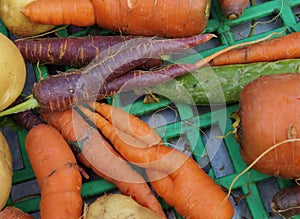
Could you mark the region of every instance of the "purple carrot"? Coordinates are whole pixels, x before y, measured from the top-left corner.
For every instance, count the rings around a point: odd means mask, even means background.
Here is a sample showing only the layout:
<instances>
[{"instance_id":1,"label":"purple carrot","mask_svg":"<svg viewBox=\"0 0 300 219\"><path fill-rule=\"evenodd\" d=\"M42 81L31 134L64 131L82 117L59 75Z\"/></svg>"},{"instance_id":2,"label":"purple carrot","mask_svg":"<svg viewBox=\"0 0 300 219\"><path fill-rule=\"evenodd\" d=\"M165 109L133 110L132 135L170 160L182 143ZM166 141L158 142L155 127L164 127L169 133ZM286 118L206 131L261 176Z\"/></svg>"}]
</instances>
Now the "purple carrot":
<instances>
[{"instance_id":1,"label":"purple carrot","mask_svg":"<svg viewBox=\"0 0 300 219\"><path fill-rule=\"evenodd\" d=\"M62 37L46 38L24 39L19 39L14 42L17 47L20 51L23 57L26 62L35 63L48 64L63 65L67 65L75 67L79 67L87 65L89 63L98 55L103 51L107 50L110 47L123 42L130 39L134 38L134 36L85 36L81 37Z\"/></svg>"},{"instance_id":2,"label":"purple carrot","mask_svg":"<svg viewBox=\"0 0 300 219\"><path fill-rule=\"evenodd\" d=\"M207 34L205 35L199 35L187 38L178 39L156 40L149 38L143 38L126 41L120 45L111 47L109 50L114 55L105 56L100 60L93 60L82 72L78 70L72 73L66 73L49 77L35 84L33 88L33 98L28 98L31 102L31 108L38 107L40 112L44 113L62 111L66 109L70 109L74 105L82 104L102 98L107 95L118 91L125 80L130 80L131 85L126 87L129 89L135 89L141 86L148 86L162 83L175 77L189 72L196 69L197 65L172 65L160 70L154 71L153 74L145 74L131 73L128 78L119 83L118 87L112 88L118 82L114 81L109 84L110 88L108 89L108 83L115 78L118 78L125 73L135 68L134 65L137 60L151 58L156 58L163 55L179 52L193 46L197 45L201 42L205 42L215 35ZM120 72L115 71L120 66L127 66L128 71ZM10 113L16 112L15 109L10 109L0 113L0 116ZM19 110L24 108L28 109L26 105L20 106ZM139 78L139 80L134 80L134 77ZM112 73L114 77L110 77ZM155 75L160 77L154 77Z\"/></svg>"},{"instance_id":3,"label":"purple carrot","mask_svg":"<svg viewBox=\"0 0 300 219\"><path fill-rule=\"evenodd\" d=\"M296 215L300 215L300 187L299 185L295 185L293 186L284 188L278 191L273 197L271 205L272 210L284 218L290 218Z\"/></svg>"},{"instance_id":4,"label":"purple carrot","mask_svg":"<svg viewBox=\"0 0 300 219\"><path fill-rule=\"evenodd\" d=\"M98 92L98 96L95 98L98 100L111 96L118 92L123 92L157 85L171 80L175 78L193 71L196 70L196 66L189 64L173 64L163 68L152 71L135 70L127 73L119 77L107 82L104 87L100 88Z\"/></svg>"}]
</instances>

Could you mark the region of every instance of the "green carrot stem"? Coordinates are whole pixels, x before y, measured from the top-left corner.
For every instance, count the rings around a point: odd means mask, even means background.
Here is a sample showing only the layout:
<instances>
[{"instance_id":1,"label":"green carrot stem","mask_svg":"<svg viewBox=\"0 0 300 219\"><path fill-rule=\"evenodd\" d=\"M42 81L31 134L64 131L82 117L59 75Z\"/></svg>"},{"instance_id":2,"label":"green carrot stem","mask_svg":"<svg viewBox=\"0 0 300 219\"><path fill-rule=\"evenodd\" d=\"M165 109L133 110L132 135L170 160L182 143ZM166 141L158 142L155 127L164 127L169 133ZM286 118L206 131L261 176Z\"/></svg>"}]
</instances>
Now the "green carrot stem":
<instances>
[{"instance_id":1,"label":"green carrot stem","mask_svg":"<svg viewBox=\"0 0 300 219\"><path fill-rule=\"evenodd\" d=\"M37 108L39 105L38 101L31 95L30 95L25 99L27 100L19 104L5 110L0 112L0 117L4 116L21 112L32 109Z\"/></svg>"}]
</instances>

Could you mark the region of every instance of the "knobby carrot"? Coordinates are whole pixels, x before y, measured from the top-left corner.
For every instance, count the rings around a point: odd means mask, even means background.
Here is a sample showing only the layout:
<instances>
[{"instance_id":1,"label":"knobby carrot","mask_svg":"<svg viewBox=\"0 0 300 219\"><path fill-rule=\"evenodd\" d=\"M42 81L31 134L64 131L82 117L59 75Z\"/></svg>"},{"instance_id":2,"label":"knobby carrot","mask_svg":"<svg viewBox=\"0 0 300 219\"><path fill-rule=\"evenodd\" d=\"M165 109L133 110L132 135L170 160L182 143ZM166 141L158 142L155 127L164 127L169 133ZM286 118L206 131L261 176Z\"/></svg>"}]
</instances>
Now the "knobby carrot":
<instances>
[{"instance_id":1,"label":"knobby carrot","mask_svg":"<svg viewBox=\"0 0 300 219\"><path fill-rule=\"evenodd\" d=\"M210 64L214 66L218 66L232 64L239 64L257 62L262 62L273 61L292 58L300 58L300 47L299 43L294 43L299 41L300 37L300 32L294 32L287 35L274 38L239 48L237 48L222 54L214 58L210 63Z\"/></svg>"},{"instance_id":2,"label":"knobby carrot","mask_svg":"<svg viewBox=\"0 0 300 219\"><path fill-rule=\"evenodd\" d=\"M111 113L116 109L110 106L105 104L96 103L92 105L95 109L97 113L82 107L80 108L97 126L101 131L105 137L109 139L116 149L128 161L145 168L150 182L154 189L168 204L172 206L183 216L187 218L232 218L233 214L233 208L230 201L226 198L226 194L222 190L200 167L192 158L177 150L165 146L161 143L157 144L141 143L141 140L122 131L115 126L120 123L114 122L116 118L112 118L112 115L116 116L126 112ZM101 107L105 107L105 113L101 116ZM140 123L143 121L135 120Z\"/></svg>"},{"instance_id":3,"label":"knobby carrot","mask_svg":"<svg viewBox=\"0 0 300 219\"><path fill-rule=\"evenodd\" d=\"M238 19L243 13L249 3L249 0L219 0L220 7L223 14L227 19L232 20Z\"/></svg>"},{"instance_id":4,"label":"knobby carrot","mask_svg":"<svg viewBox=\"0 0 300 219\"><path fill-rule=\"evenodd\" d=\"M112 0L87 0L83 1L79 0L73 1L56 0L52 1L43 0L39 0L26 6L22 11L25 16L29 17L32 21L44 24L60 25L65 24L72 24L78 26L90 25L95 23L101 27L125 34L129 34L147 36L176 37L184 37L199 34L203 31L207 24L210 10L210 0L193 0L195 1L179 0L175 5L173 0L156 1L152 0L144 1Z\"/></svg>"},{"instance_id":5,"label":"knobby carrot","mask_svg":"<svg viewBox=\"0 0 300 219\"><path fill-rule=\"evenodd\" d=\"M80 161L92 169L98 175L108 181L116 185L120 192L131 197L143 206L151 209L159 214L165 219L165 215L160 204L153 194L142 176L132 169L124 159L117 153L111 147L96 129L90 126L77 112L70 110L66 110L66 111L48 114L42 114L46 121L53 126L57 128L67 141L72 142L78 142L81 144L79 157Z\"/></svg>"},{"instance_id":6,"label":"knobby carrot","mask_svg":"<svg viewBox=\"0 0 300 219\"><path fill-rule=\"evenodd\" d=\"M73 24L79 26L89 26L95 24L95 12L94 7L90 0L77 0L67 1L53 0L49 1L45 0L38 0L28 4L25 8L23 8L22 12L25 16L30 17L32 21L40 23L51 23L54 25L66 25Z\"/></svg>"},{"instance_id":7,"label":"knobby carrot","mask_svg":"<svg viewBox=\"0 0 300 219\"><path fill-rule=\"evenodd\" d=\"M239 101L240 105L236 114L238 117L237 141L241 144L241 154L244 161L249 165L257 161L252 168L265 174L290 179L296 179L300 177L300 148L299 137L300 124L297 116L300 115L299 98L300 86L299 88L300 77L300 73L286 73L288 74L268 75L262 76L251 82L241 90ZM257 158L271 148L274 148L258 160Z\"/></svg>"},{"instance_id":8,"label":"knobby carrot","mask_svg":"<svg viewBox=\"0 0 300 219\"><path fill-rule=\"evenodd\" d=\"M7 206L1 211L0 212L0 218L3 219L34 219L34 217L27 213L26 213L20 209L13 206Z\"/></svg>"},{"instance_id":9,"label":"knobby carrot","mask_svg":"<svg viewBox=\"0 0 300 219\"><path fill-rule=\"evenodd\" d=\"M30 128L25 140L25 147L33 170L39 186L41 195L40 208L40 214L41 218L70 218L78 219L82 214L82 204L81 191L82 179L73 153L68 144L57 130L48 124L43 124L30 110L16 114L14 118L22 125L26 128Z\"/></svg>"}]
</instances>

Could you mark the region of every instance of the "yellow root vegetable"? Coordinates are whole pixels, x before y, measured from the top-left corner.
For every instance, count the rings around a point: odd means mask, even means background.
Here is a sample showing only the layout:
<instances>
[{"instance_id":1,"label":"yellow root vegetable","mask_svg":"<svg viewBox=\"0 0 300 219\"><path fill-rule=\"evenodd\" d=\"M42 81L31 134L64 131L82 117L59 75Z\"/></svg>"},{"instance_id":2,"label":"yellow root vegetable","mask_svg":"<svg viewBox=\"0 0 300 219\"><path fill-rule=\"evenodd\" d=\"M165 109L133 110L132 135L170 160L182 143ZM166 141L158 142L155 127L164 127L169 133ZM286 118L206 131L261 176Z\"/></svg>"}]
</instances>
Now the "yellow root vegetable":
<instances>
[{"instance_id":1,"label":"yellow root vegetable","mask_svg":"<svg viewBox=\"0 0 300 219\"><path fill-rule=\"evenodd\" d=\"M138 203L128 196L119 194L107 194L109 195L104 195L100 197L90 204L86 209L84 215L84 219L113 219L111 218L118 219L138 218L145 219L162 219L163 217L153 211L138 204Z\"/></svg>"},{"instance_id":2,"label":"yellow root vegetable","mask_svg":"<svg viewBox=\"0 0 300 219\"><path fill-rule=\"evenodd\" d=\"M8 144L3 134L0 131L0 177L1 181L0 186L0 210L4 208L8 199L11 190L12 184L12 177L13 173L12 166L12 158L10 149Z\"/></svg>"}]
</instances>

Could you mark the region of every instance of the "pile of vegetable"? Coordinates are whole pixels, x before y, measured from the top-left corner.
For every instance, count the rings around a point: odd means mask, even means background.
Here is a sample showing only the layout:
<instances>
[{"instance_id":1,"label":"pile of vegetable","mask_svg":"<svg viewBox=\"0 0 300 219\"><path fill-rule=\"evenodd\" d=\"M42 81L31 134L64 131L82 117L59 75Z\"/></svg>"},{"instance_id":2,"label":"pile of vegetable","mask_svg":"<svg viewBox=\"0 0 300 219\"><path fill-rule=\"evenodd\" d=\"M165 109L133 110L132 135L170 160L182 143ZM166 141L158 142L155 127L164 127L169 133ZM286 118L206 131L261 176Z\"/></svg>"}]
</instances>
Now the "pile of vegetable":
<instances>
[{"instance_id":1,"label":"pile of vegetable","mask_svg":"<svg viewBox=\"0 0 300 219\"><path fill-rule=\"evenodd\" d=\"M240 154L247 167L273 177L296 180L300 175L298 126L297 122L299 94L299 65L300 49L298 44L300 32L274 33L256 40L230 46L192 63L181 63L174 59L178 54L189 51L218 37L205 29L208 22L211 4L210 0L180 1L125 1L82 0L66 1L59 0L13 1L0 0L0 17L10 32L16 36L15 41L0 33L0 70L6 83L0 88L0 118L9 118L26 130L25 149L40 190L39 214L41 218L129 218L167 218L166 209L171 207L183 217L192 219L211 218L232 218L236 212L231 196L231 187L220 186L201 167L194 157L168 145L155 129L138 117L114 105L112 101L116 94L131 91L142 96L153 95L181 104L204 106L224 104L239 104L234 116L233 134L240 147ZM1 177L5 183L1 183L0 218L32 218L32 216L15 207L7 205L12 186L12 159L8 143L0 131L0 167ZM84 182L90 180L86 169L114 186L119 194L100 195L87 202L81 193ZM291 195L299 193L297 185L292 191L283 190L275 196L270 205L275 213L290 217L297 213L298 202L292 203L285 200L296 199ZM37 78L30 95L22 95L26 79L25 63L34 64L35 68L51 66L55 69L53 75ZM76 28L87 28L95 25L100 29L109 31L109 35L75 36L65 37L54 35L59 29L58 25L69 25ZM240 18L250 2L219 0L224 19L235 20Z\"/></svg>"}]
</instances>

